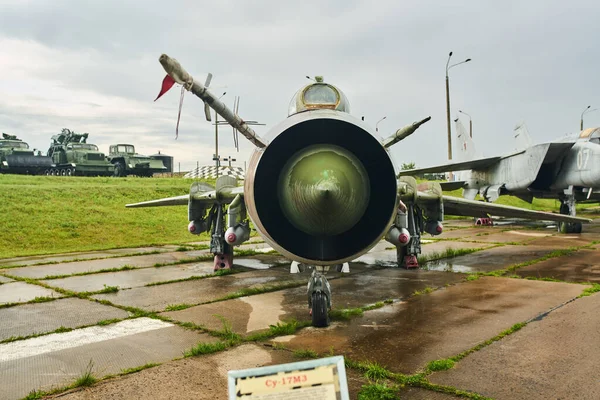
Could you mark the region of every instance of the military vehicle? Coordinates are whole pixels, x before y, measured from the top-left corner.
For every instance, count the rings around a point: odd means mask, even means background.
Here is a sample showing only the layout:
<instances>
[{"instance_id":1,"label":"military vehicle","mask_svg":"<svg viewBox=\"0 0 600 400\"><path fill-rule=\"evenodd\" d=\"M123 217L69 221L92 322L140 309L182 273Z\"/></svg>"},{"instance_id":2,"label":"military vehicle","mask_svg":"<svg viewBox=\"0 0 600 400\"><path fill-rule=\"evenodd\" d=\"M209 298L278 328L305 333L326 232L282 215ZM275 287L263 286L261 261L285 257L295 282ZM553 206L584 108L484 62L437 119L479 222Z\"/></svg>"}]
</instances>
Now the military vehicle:
<instances>
[{"instance_id":1,"label":"military vehicle","mask_svg":"<svg viewBox=\"0 0 600 400\"><path fill-rule=\"evenodd\" d=\"M339 88L324 82L321 76L299 90L292 99L287 118L272 128L266 138L259 137L249 125L223 103L197 79L193 79L175 59L164 54L158 59L167 73L159 97L177 82L200 98L256 146L249 161L244 186L238 186L235 177L219 176L213 189L195 182L191 186L189 194L128 205L134 207L188 205L189 233L211 232L210 250L215 256L215 270L232 268L233 248L250 239L250 219L256 230L271 247L292 261L290 269L292 273L311 270L307 293L308 305L314 326L329 325L328 311L331 307L331 288L324 274L332 267L341 272L350 272L348 263L372 249L383 237L397 248L398 265L408 267L416 267L416 255L420 253L420 239L423 231L438 236L442 231L443 213L476 216L489 212L499 215L558 221L587 222L591 220L571 216L522 209L443 195L439 184L432 182L418 185L413 177L396 178L396 168L388 149L414 132L422 124L428 121L429 117L400 129L383 139L362 120L351 115L347 98Z\"/></svg>"},{"instance_id":2,"label":"military vehicle","mask_svg":"<svg viewBox=\"0 0 600 400\"><path fill-rule=\"evenodd\" d=\"M114 172L114 165L108 161L104 153L100 152L95 144L86 143L89 133L79 134L65 128L59 134L52 136L52 142L47 155L53 158L53 166L46 171L46 175L56 175L69 176L76 175L99 176L111 176Z\"/></svg>"},{"instance_id":3,"label":"military vehicle","mask_svg":"<svg viewBox=\"0 0 600 400\"><path fill-rule=\"evenodd\" d=\"M129 144L115 144L109 146L109 152L108 159L114 166L114 177L123 177L129 175L135 175L145 177L149 177L158 172L166 172L167 168L163 164L162 160L143 155L136 153L133 145Z\"/></svg>"},{"instance_id":4,"label":"military vehicle","mask_svg":"<svg viewBox=\"0 0 600 400\"><path fill-rule=\"evenodd\" d=\"M52 158L40 155L35 155L33 150L29 150L29 145L25 142L19 139L14 135L2 133L2 139L0 139L0 173L27 174L40 174L52 166Z\"/></svg>"}]
</instances>

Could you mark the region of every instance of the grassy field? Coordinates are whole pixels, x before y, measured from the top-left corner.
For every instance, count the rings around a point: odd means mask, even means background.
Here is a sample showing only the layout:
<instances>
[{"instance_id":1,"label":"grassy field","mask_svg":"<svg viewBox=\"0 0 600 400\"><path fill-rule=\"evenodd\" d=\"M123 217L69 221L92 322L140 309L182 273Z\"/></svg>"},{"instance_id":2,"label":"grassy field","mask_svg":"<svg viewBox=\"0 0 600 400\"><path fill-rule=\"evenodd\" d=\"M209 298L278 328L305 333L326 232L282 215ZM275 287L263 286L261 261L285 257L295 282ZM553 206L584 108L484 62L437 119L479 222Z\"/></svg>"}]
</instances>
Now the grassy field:
<instances>
[{"instance_id":1,"label":"grassy field","mask_svg":"<svg viewBox=\"0 0 600 400\"><path fill-rule=\"evenodd\" d=\"M0 175L0 218L2 230L0 236L0 258L18 256L150 245L188 242L199 239L187 231L187 210L185 206L126 209L125 204L164 197L188 194L192 180L167 178L104 178ZM204 234L199 237L206 240L208 235Z\"/></svg>"},{"instance_id":2,"label":"grassy field","mask_svg":"<svg viewBox=\"0 0 600 400\"><path fill-rule=\"evenodd\" d=\"M187 194L193 180L177 178L100 178L0 175L0 213L1 217L0 258L33 255L165 244L178 244L198 240L208 239L208 235L193 236L187 232L187 210L185 206L126 209L125 204L165 197ZM557 211L560 203L554 200L535 200L530 204L511 196L502 196L497 203L538 210ZM461 189L444 194L461 196ZM577 205L579 209L596 205Z\"/></svg>"}]
</instances>

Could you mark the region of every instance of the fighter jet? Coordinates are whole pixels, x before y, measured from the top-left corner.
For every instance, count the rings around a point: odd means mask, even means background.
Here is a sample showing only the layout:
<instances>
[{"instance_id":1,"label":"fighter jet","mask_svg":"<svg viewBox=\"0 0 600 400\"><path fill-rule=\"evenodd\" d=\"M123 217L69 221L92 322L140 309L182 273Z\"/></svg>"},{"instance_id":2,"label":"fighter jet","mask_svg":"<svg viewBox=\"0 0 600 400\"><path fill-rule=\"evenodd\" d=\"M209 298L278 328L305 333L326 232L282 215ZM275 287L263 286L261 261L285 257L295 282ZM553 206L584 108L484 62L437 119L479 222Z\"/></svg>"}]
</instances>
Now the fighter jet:
<instances>
[{"instance_id":1,"label":"fighter jet","mask_svg":"<svg viewBox=\"0 0 600 400\"><path fill-rule=\"evenodd\" d=\"M516 151L506 155L483 158L474 158L463 161L416 169L401 171L400 175L418 175L424 173L463 171L456 175L458 179L454 182L442 183L443 190L463 188L463 198L474 199L478 193L488 202L494 202L502 195L512 195L531 203L534 198L546 198L561 200L560 214L576 216L576 202L599 201L600 197L600 128L591 128L544 143L532 145L522 123L515 128L515 137ZM563 233L581 233L582 223L559 222L558 230ZM459 133L459 143L467 149L473 142L461 137ZM465 155L472 154L461 147Z\"/></svg>"},{"instance_id":2,"label":"fighter jet","mask_svg":"<svg viewBox=\"0 0 600 400\"><path fill-rule=\"evenodd\" d=\"M498 214L528 218L576 222L589 221L580 218L520 209L458 198L443 196L439 184L430 182L418 185L413 177L397 178L395 165L387 149L411 134L430 117L407 126L382 139L376 137L376 132L361 120L350 115L349 101L341 90L318 77L304 86L292 97L287 118L272 128L265 138L261 137L202 84L186 72L176 60L164 54L158 59L167 73L160 94L177 83L198 97L252 143L255 148L250 158L243 187L238 186L235 177L219 176L214 189L199 183L192 183L189 194L127 205L133 207L188 205L189 233L211 232L210 250L215 256L215 270L232 268L233 249L249 239L252 225L268 245L292 261L290 273L311 270L307 293L309 310L314 326L327 326L329 322L328 311L331 307L332 293L325 274L331 267L340 272L349 272L348 263L368 251L384 238L397 247L399 266L417 267L416 257L420 252L420 239L423 231L438 236L443 230L444 211L476 216L491 210Z\"/></svg>"}]
</instances>

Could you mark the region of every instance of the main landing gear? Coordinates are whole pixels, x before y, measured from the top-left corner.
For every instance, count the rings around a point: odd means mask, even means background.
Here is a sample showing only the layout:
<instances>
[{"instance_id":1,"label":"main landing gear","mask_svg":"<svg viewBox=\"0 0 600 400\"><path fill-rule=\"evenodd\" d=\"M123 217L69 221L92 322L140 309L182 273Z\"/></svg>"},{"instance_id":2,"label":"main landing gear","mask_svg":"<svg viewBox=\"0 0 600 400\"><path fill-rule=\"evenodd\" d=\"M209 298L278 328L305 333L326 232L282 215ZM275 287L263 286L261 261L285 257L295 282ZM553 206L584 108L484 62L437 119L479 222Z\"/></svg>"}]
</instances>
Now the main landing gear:
<instances>
[{"instance_id":1,"label":"main landing gear","mask_svg":"<svg viewBox=\"0 0 600 400\"><path fill-rule=\"evenodd\" d=\"M561 203L560 210L560 214L567 215L576 216L575 199L572 187L564 191L565 195L560 198ZM558 227L559 233L569 234L570 233L582 233L582 223L559 222Z\"/></svg>"}]
</instances>

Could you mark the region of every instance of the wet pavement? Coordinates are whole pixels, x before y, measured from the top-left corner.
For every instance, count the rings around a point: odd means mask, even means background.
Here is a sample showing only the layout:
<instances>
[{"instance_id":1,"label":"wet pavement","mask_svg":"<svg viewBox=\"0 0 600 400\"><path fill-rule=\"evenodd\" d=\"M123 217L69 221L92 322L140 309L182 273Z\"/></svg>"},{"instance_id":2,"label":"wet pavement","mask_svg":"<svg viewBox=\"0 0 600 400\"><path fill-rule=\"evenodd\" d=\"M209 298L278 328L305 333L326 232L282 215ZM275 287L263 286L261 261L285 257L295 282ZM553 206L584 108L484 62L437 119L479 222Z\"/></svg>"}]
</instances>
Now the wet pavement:
<instances>
[{"instance_id":1,"label":"wet pavement","mask_svg":"<svg viewBox=\"0 0 600 400\"><path fill-rule=\"evenodd\" d=\"M519 331L467 357L450 370L433 374L431 381L438 384L449 385L466 390L470 390L497 399L600 399L600 379L598 375L598 361L600 351L597 345L600 341L600 296L596 295L579 299L556 310L544 318L530 323Z\"/></svg>"},{"instance_id":2,"label":"wet pavement","mask_svg":"<svg viewBox=\"0 0 600 400\"><path fill-rule=\"evenodd\" d=\"M551 259L517 269L515 273L520 276L524 277L545 278L555 279L570 282L593 282L600 283L600 250L596 249L582 249L569 255L556 259Z\"/></svg>"},{"instance_id":3,"label":"wet pavement","mask_svg":"<svg viewBox=\"0 0 600 400\"><path fill-rule=\"evenodd\" d=\"M353 359L374 361L394 372L415 374L430 361L453 356L469 349L517 323L525 321L575 297L582 292L582 288L571 284L484 277L475 281L463 283L425 295L416 296L405 301L365 312L363 316L353 319L348 323L337 323L326 329L307 328L283 343L294 349L311 349L320 353L326 352L331 348Z\"/></svg>"},{"instance_id":4,"label":"wet pavement","mask_svg":"<svg viewBox=\"0 0 600 400\"><path fill-rule=\"evenodd\" d=\"M555 230L506 223L493 227L473 227L468 219L445 222L445 232L437 237L424 236L423 255L432 256L450 249L480 249L474 253L431 261L417 270L395 269L395 250L388 242L380 242L372 251L350 264L350 275L329 271L334 310L379 307L348 318L334 317L330 328L304 328L291 335L283 333L265 342L241 344L214 354L180 358L195 344L217 342L207 331L233 332L246 336L295 320L304 323L310 321L305 285L310 271L289 275L289 263L281 256L269 254L235 257L236 275L212 276L212 261L199 261L156 267L156 263L172 263L207 254L206 250L175 251L178 246L160 246L142 249L160 253L130 256L134 249L0 260L0 266L60 262L55 264L0 269L0 399L20 399L34 389L48 390L69 385L89 368L99 378L150 363L164 364L61 395L61 399L146 398L226 398L226 371L296 361L293 351L313 349L323 356L342 355L355 361L374 361L391 371L411 374L421 371L430 361L453 356L477 346L515 324L538 318L525 328L464 358L448 371L428 375L431 382L496 398L598 398L594 343L600 327L600 294L575 300L588 285L564 282L600 282L598 259L600 224L586 225L582 234L558 235ZM452 399L456 396L407 385L396 393L403 399ZM517 276L563 280L558 282L497 277L475 277L470 273L500 270L521 263L531 263L513 271ZM352 400L369 381L360 370L350 368L347 375ZM540 260L556 250L584 246L570 255L555 253L550 259ZM13 281L25 277L40 279L55 275L66 277L27 282ZM243 248L269 251L264 243L252 243ZM107 287L119 287L115 293L89 294ZM132 269L99 273L103 269L128 266ZM110 258L82 261L102 256Z\"/></svg>"},{"instance_id":5,"label":"wet pavement","mask_svg":"<svg viewBox=\"0 0 600 400\"><path fill-rule=\"evenodd\" d=\"M552 247L527 245L508 245L482 250L477 252L440 261L432 261L424 265L424 268L432 270L446 270L451 269L457 272L469 273L478 272L489 272L509 267L513 265L535 260L545 256L556 250Z\"/></svg>"}]
</instances>

